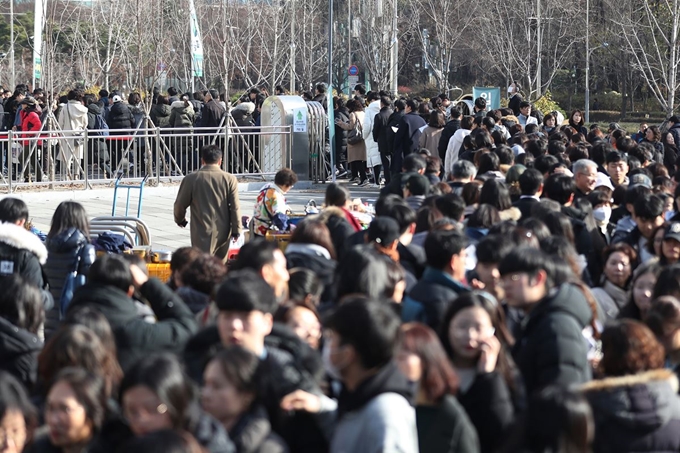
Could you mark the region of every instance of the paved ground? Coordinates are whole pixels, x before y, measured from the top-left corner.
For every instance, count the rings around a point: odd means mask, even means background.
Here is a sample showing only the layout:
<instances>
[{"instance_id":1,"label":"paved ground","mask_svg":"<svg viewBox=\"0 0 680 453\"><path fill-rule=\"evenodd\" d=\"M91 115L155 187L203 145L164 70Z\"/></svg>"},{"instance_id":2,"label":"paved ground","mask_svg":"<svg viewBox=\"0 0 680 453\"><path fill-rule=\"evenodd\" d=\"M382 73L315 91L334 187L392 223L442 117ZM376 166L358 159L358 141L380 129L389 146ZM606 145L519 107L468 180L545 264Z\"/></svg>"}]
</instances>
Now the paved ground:
<instances>
[{"instance_id":1,"label":"paved ground","mask_svg":"<svg viewBox=\"0 0 680 453\"><path fill-rule=\"evenodd\" d=\"M175 224L173 218L173 206L179 185L169 185L157 187L145 187L144 191L141 218L149 227L153 248L173 250L182 246L190 245L189 229L182 229ZM21 192L10 195L23 199L29 207L30 216L35 226L46 233L49 229L52 215L58 204L66 199L81 202L91 217L110 216L113 198L113 188L97 188L90 190L63 190L32 192ZM314 199L320 207L323 201L325 189L323 185L316 185L307 190L294 190L289 193L287 198L293 212L302 213L305 206L310 199ZM240 191L241 210L243 215L251 215L257 192L251 184L250 191ZM360 189L351 187L352 196L373 203L379 194L377 189ZM119 189L117 215L124 215L126 192ZM131 191L130 215L135 216L138 199L137 191ZM0 195L1 198L9 195Z\"/></svg>"}]
</instances>

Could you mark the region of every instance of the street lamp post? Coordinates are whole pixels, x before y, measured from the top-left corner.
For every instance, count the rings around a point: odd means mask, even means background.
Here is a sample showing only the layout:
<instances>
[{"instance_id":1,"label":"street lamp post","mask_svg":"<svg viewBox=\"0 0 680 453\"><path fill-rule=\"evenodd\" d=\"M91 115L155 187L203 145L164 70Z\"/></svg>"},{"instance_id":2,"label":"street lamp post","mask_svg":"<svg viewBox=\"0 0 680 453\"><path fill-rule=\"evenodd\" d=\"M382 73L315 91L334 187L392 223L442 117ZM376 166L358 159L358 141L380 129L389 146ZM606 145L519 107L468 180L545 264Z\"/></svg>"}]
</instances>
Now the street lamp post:
<instances>
[{"instance_id":1,"label":"street lamp post","mask_svg":"<svg viewBox=\"0 0 680 453\"><path fill-rule=\"evenodd\" d=\"M295 19L294 15L295 11L295 5L294 1L291 1L291 20L290 31L291 35L290 40L290 50L291 54L290 69L290 84L289 91L292 96L295 92L295 51L296 49L294 33L295 31Z\"/></svg>"},{"instance_id":2,"label":"street lamp post","mask_svg":"<svg viewBox=\"0 0 680 453\"><path fill-rule=\"evenodd\" d=\"M598 49L608 47L608 43L606 41L600 45L593 48L590 48L588 39L586 42L586 57L585 80L585 106L584 119L585 123L590 123L590 95L589 82L590 60L593 52Z\"/></svg>"},{"instance_id":3,"label":"street lamp post","mask_svg":"<svg viewBox=\"0 0 680 453\"><path fill-rule=\"evenodd\" d=\"M392 33L391 39L390 66L390 71L391 91L396 97L398 93L398 47L397 24L398 19L397 12L397 0L393 0Z\"/></svg>"},{"instance_id":4,"label":"street lamp post","mask_svg":"<svg viewBox=\"0 0 680 453\"><path fill-rule=\"evenodd\" d=\"M9 52L10 64L10 87L13 91L15 87L15 69L14 54L15 56L14 48L15 44L14 33L14 0L10 0L10 13L9 11L10 19L10 48Z\"/></svg>"},{"instance_id":5,"label":"street lamp post","mask_svg":"<svg viewBox=\"0 0 680 453\"><path fill-rule=\"evenodd\" d=\"M536 99L539 99L541 97L542 87L542 40L541 17L541 0L536 0L537 33L537 57L536 80Z\"/></svg>"},{"instance_id":6,"label":"street lamp post","mask_svg":"<svg viewBox=\"0 0 680 453\"><path fill-rule=\"evenodd\" d=\"M586 0L586 34L585 38L586 42L586 56L585 79L585 117L584 119L586 124L590 124L590 95L589 82L590 60L589 28L589 0Z\"/></svg>"}]
</instances>

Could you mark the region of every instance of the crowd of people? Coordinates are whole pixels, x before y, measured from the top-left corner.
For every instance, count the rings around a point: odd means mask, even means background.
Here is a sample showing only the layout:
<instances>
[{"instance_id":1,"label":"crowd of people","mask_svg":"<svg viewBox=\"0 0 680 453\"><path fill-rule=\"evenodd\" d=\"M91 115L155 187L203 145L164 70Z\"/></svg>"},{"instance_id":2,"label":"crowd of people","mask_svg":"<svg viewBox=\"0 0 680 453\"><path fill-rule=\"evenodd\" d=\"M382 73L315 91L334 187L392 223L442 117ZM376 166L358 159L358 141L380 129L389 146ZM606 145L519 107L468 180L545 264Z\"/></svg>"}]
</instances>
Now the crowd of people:
<instances>
[{"instance_id":1,"label":"crowd of people","mask_svg":"<svg viewBox=\"0 0 680 453\"><path fill-rule=\"evenodd\" d=\"M203 133L214 133L224 124L228 110L237 127L251 127L260 125L260 109L267 93L257 88L250 89L232 110L225 93L214 90L181 93L171 86L165 95L156 88L150 93L150 106L144 104L142 93L134 91L127 96L116 90L100 90L96 96L81 89L72 89L62 96L56 96L39 88L30 91L26 85L20 84L12 91L0 89L0 132L14 130L21 142L21 152L12 155L8 149L2 149L2 169L7 176L9 165L14 164L13 176L15 180L29 182L46 180L48 171L46 141L40 132L44 130L73 131L62 134L67 140L60 142L53 151L57 173L63 173L74 179L80 177L83 171L85 145L80 131L89 130L87 151L89 162L97 165L103 177L115 176L121 160L126 159L130 166L137 165L139 174L143 174L142 164L146 145L146 140L136 139L142 154L136 156L126 152L131 136L138 135L138 129L157 128L184 132L188 137L195 128L203 128ZM198 149L201 144L185 137L166 143L175 154L175 159L184 175L198 167ZM54 115L54 123L48 124L50 113Z\"/></svg>"},{"instance_id":2,"label":"crowd of people","mask_svg":"<svg viewBox=\"0 0 680 453\"><path fill-rule=\"evenodd\" d=\"M680 121L673 117L668 133L644 124L633 137L613 123L606 131L596 125L584 126L582 113L536 115L529 104L511 99L519 111L488 111L478 99L473 117L441 106L439 97L429 103L431 121L417 129L416 113L424 108L415 100L401 101L405 115L395 127L394 148L372 167L373 177L386 176L367 228L360 222L347 183L327 184L324 205L295 223L287 211L286 195L298 181L294 172L284 168L259 193L250 223L243 222L234 177L220 169L222 151L215 145L201 149L203 168L184 179L175 204L175 223L186 227L186 209L191 209L192 245L173 252L168 282L149 277L145 264L137 255L99 254L90 243L87 212L76 202L59 204L44 242L25 228L30 208L17 198L0 198L0 445L8 452L116 452L452 452L680 452L680 176L675 136L680 130ZM351 130L360 133L362 99L352 98ZM235 256L228 253L246 225L251 235ZM393 131L387 111L380 109L372 121ZM269 232L290 233L288 245L268 240ZM350 165L356 179L368 178L365 165Z\"/></svg>"}]
</instances>

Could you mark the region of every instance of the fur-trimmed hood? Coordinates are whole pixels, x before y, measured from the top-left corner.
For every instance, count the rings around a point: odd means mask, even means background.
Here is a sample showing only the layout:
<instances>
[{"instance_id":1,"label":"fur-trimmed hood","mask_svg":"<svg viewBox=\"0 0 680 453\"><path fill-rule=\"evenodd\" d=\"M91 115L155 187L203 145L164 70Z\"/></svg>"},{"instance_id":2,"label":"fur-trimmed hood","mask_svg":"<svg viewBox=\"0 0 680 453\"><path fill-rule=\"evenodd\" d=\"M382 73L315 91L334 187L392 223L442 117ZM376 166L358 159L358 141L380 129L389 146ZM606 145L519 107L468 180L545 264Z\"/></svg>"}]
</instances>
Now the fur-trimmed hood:
<instances>
[{"instance_id":1,"label":"fur-trimmed hood","mask_svg":"<svg viewBox=\"0 0 680 453\"><path fill-rule=\"evenodd\" d=\"M501 211L499 211L500 220L502 221L509 220L518 221L521 219L522 215L520 210L516 207L511 207L511 208Z\"/></svg>"},{"instance_id":2,"label":"fur-trimmed hood","mask_svg":"<svg viewBox=\"0 0 680 453\"><path fill-rule=\"evenodd\" d=\"M672 419L676 420L680 419L680 398L677 394L678 388L678 380L676 376L671 370L660 369L637 374L592 381L582 386L581 389L593 408L593 412L598 420L606 420L619 426L621 430L641 430L656 429L666 424Z\"/></svg>"},{"instance_id":3,"label":"fur-trimmed hood","mask_svg":"<svg viewBox=\"0 0 680 453\"><path fill-rule=\"evenodd\" d=\"M679 387L679 383L677 375L671 370L665 369L658 369L636 374L593 380L581 386L580 389L583 392L589 392L609 390L622 387L630 387L636 385L652 383L652 382L667 381L676 393Z\"/></svg>"},{"instance_id":4,"label":"fur-trimmed hood","mask_svg":"<svg viewBox=\"0 0 680 453\"><path fill-rule=\"evenodd\" d=\"M0 242L15 248L26 250L33 253L38 259L41 265L44 265L47 259L48 253L46 248L39 237L22 227L11 223L0 223Z\"/></svg>"},{"instance_id":5,"label":"fur-trimmed hood","mask_svg":"<svg viewBox=\"0 0 680 453\"><path fill-rule=\"evenodd\" d=\"M184 101L178 100L180 101L174 101L171 105L171 109L177 109L187 113L194 113L194 109L191 103L189 102L185 105Z\"/></svg>"},{"instance_id":6,"label":"fur-trimmed hood","mask_svg":"<svg viewBox=\"0 0 680 453\"><path fill-rule=\"evenodd\" d=\"M323 208L318 215L318 218L325 223L326 223L329 218L335 216L340 218L345 219L345 215L344 211L340 208L335 206L329 206Z\"/></svg>"}]
</instances>

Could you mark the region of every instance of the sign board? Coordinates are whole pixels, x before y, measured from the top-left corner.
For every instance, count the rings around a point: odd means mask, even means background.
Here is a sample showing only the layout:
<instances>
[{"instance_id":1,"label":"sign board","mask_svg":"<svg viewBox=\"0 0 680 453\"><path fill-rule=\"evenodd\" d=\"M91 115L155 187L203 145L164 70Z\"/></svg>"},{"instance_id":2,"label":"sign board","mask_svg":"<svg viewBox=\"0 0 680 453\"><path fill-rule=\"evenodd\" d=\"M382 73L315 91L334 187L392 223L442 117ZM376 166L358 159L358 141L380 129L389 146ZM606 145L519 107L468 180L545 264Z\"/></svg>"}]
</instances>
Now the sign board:
<instances>
[{"instance_id":1,"label":"sign board","mask_svg":"<svg viewBox=\"0 0 680 453\"><path fill-rule=\"evenodd\" d=\"M193 77L203 77L203 63L204 57L202 41L197 16L194 0L190 0L189 8L190 6L190 23L191 43L192 71Z\"/></svg>"},{"instance_id":2,"label":"sign board","mask_svg":"<svg viewBox=\"0 0 680 453\"><path fill-rule=\"evenodd\" d=\"M350 93L354 88L359 82L359 77L350 75L348 78L348 81Z\"/></svg>"},{"instance_id":3,"label":"sign board","mask_svg":"<svg viewBox=\"0 0 680 453\"><path fill-rule=\"evenodd\" d=\"M293 110L293 132L307 132L307 119L308 113L306 108L298 108Z\"/></svg>"},{"instance_id":4,"label":"sign board","mask_svg":"<svg viewBox=\"0 0 680 453\"><path fill-rule=\"evenodd\" d=\"M34 62L34 75L33 77L37 80L41 80L42 78L42 62L40 57L35 57Z\"/></svg>"},{"instance_id":5,"label":"sign board","mask_svg":"<svg viewBox=\"0 0 680 453\"><path fill-rule=\"evenodd\" d=\"M357 76L359 73L359 68L355 65L350 65L348 69L348 74L351 76Z\"/></svg>"},{"instance_id":6,"label":"sign board","mask_svg":"<svg viewBox=\"0 0 680 453\"><path fill-rule=\"evenodd\" d=\"M473 99L477 99L479 97L486 99L487 103L487 110L492 110L501 108L500 107L501 91L499 87L473 87Z\"/></svg>"}]
</instances>

